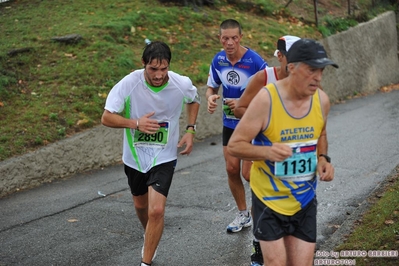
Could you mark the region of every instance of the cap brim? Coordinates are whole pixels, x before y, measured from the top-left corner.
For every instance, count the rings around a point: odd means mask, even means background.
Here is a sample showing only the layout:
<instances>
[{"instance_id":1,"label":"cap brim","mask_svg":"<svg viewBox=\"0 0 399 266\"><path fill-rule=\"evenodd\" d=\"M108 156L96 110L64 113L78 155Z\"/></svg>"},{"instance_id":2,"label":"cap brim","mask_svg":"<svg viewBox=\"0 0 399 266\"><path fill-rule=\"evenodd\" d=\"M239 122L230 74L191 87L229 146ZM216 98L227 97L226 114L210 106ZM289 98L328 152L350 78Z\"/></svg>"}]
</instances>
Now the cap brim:
<instances>
[{"instance_id":1,"label":"cap brim","mask_svg":"<svg viewBox=\"0 0 399 266\"><path fill-rule=\"evenodd\" d=\"M315 59L307 61L302 62L305 63L315 68L323 68L329 65L330 65L336 68L339 68L339 66L331 60L327 58L321 58L319 59Z\"/></svg>"}]
</instances>

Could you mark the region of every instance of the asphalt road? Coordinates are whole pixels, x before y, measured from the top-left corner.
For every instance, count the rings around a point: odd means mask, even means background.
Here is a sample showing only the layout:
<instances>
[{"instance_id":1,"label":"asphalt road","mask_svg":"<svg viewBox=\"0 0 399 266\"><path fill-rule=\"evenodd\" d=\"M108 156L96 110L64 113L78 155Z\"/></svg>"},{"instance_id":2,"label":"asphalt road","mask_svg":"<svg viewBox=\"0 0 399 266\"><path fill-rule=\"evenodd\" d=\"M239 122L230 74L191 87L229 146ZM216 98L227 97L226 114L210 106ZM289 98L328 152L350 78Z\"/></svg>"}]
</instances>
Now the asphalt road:
<instances>
[{"instance_id":1,"label":"asphalt road","mask_svg":"<svg viewBox=\"0 0 399 266\"><path fill-rule=\"evenodd\" d=\"M135 215L130 194L121 164L102 169L83 173L0 199L0 265L139 265L143 236L141 225ZM226 234L225 227L235 216L236 208L227 184L220 134L196 144L193 153L187 157L180 157L167 204L164 233L153 265L199 265L249 265L252 235L250 228L235 234ZM328 123L329 153L336 170L335 180L328 183L320 182L318 189L318 248L335 245L331 238L340 226L353 217L368 197L385 179L399 163L399 90L388 93L379 93L332 106ZM247 185L247 197L249 206L250 193Z\"/></svg>"}]
</instances>

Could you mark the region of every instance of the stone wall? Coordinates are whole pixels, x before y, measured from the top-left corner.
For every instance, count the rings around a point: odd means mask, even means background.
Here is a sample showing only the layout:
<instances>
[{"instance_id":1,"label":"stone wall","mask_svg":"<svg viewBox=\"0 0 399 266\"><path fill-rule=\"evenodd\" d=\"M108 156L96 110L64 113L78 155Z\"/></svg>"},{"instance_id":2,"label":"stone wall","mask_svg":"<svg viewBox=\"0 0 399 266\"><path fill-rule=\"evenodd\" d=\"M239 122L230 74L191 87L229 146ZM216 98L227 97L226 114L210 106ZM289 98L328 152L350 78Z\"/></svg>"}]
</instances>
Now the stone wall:
<instances>
[{"instance_id":1,"label":"stone wall","mask_svg":"<svg viewBox=\"0 0 399 266\"><path fill-rule=\"evenodd\" d=\"M339 65L339 69L335 69L331 67L326 67L323 77L322 84L323 88L329 96L332 102L342 100L349 96L353 96L362 93L369 93L375 91L384 85L395 84L399 82L398 40L396 16L394 12L387 12L368 22L359 25L346 31L327 38L322 40L329 56Z\"/></svg>"},{"instance_id":2,"label":"stone wall","mask_svg":"<svg viewBox=\"0 0 399 266\"><path fill-rule=\"evenodd\" d=\"M394 12L387 12L369 22L361 24L349 30L322 40L328 54L340 67L336 69L332 67L327 67L324 72L322 84L323 89L328 93L332 102L336 102L359 93L368 93L376 91L382 86L399 83L398 38L396 16ZM122 129L113 129L102 126L94 128L25 155L0 162L0 197L7 195L21 189L32 188L44 182L49 182L79 172L102 167L120 162L122 147ZM206 86L198 89L202 98L202 103L197 123L196 141L200 141L209 136L221 133L221 108L212 115L208 114L205 97ZM185 113L181 119L182 131L186 124L185 119Z\"/></svg>"}]
</instances>

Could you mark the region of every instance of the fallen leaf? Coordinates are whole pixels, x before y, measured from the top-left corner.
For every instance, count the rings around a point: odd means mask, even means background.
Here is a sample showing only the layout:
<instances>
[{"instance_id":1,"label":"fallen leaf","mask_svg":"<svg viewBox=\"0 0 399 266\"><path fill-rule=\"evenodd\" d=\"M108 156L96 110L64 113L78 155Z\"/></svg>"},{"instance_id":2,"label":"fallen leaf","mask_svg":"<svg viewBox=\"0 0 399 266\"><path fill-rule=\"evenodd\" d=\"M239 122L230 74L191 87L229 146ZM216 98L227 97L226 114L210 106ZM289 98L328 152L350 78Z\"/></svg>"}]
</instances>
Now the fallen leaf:
<instances>
[{"instance_id":1,"label":"fallen leaf","mask_svg":"<svg viewBox=\"0 0 399 266\"><path fill-rule=\"evenodd\" d=\"M382 92L391 92L393 90L399 90L399 83L397 84L393 84L381 87L380 90Z\"/></svg>"},{"instance_id":2,"label":"fallen leaf","mask_svg":"<svg viewBox=\"0 0 399 266\"><path fill-rule=\"evenodd\" d=\"M337 229L341 227L340 225L335 224L333 225L329 225L328 227L332 228L336 228Z\"/></svg>"},{"instance_id":3,"label":"fallen leaf","mask_svg":"<svg viewBox=\"0 0 399 266\"><path fill-rule=\"evenodd\" d=\"M107 93L98 93L98 96L105 99L106 97L107 99Z\"/></svg>"},{"instance_id":4,"label":"fallen leaf","mask_svg":"<svg viewBox=\"0 0 399 266\"><path fill-rule=\"evenodd\" d=\"M82 120L78 120L77 125L83 125L88 123L89 122L88 119L80 119Z\"/></svg>"},{"instance_id":5,"label":"fallen leaf","mask_svg":"<svg viewBox=\"0 0 399 266\"><path fill-rule=\"evenodd\" d=\"M121 194L113 194L109 196L112 198L120 198L124 196Z\"/></svg>"},{"instance_id":6,"label":"fallen leaf","mask_svg":"<svg viewBox=\"0 0 399 266\"><path fill-rule=\"evenodd\" d=\"M394 221L392 220L385 220L384 224L385 223L387 225L394 224Z\"/></svg>"}]
</instances>

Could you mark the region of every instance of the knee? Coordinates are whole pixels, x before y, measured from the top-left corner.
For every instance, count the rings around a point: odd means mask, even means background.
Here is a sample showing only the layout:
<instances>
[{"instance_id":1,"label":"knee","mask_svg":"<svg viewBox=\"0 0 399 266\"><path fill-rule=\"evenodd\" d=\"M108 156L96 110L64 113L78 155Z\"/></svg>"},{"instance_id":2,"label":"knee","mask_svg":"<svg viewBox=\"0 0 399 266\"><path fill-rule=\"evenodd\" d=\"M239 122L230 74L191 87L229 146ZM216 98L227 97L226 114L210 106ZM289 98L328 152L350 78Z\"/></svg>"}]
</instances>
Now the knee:
<instances>
[{"instance_id":1,"label":"knee","mask_svg":"<svg viewBox=\"0 0 399 266\"><path fill-rule=\"evenodd\" d=\"M153 219L157 220L159 219L163 219L165 211L165 208L162 206L153 206L149 208L149 212L148 213L149 219Z\"/></svg>"},{"instance_id":2,"label":"knee","mask_svg":"<svg viewBox=\"0 0 399 266\"><path fill-rule=\"evenodd\" d=\"M147 209L148 205L138 204L135 203L134 206L137 214L143 214L143 215L147 213Z\"/></svg>"},{"instance_id":3,"label":"knee","mask_svg":"<svg viewBox=\"0 0 399 266\"><path fill-rule=\"evenodd\" d=\"M148 205L148 201L146 196L134 196L133 199L134 206L137 212L143 212L147 211Z\"/></svg>"},{"instance_id":4,"label":"knee","mask_svg":"<svg viewBox=\"0 0 399 266\"><path fill-rule=\"evenodd\" d=\"M240 174L240 167L232 164L227 164L226 167L226 171L229 177L230 179L230 177L234 177Z\"/></svg>"}]
</instances>

